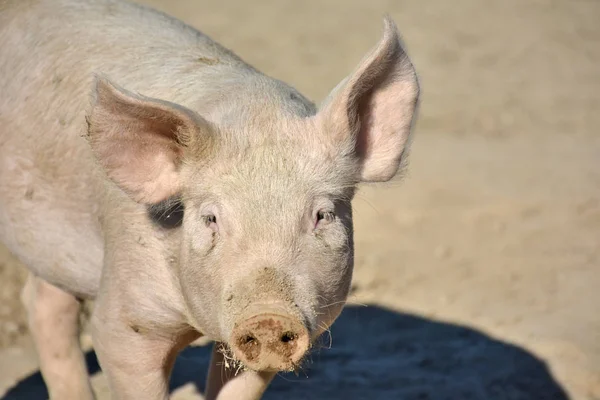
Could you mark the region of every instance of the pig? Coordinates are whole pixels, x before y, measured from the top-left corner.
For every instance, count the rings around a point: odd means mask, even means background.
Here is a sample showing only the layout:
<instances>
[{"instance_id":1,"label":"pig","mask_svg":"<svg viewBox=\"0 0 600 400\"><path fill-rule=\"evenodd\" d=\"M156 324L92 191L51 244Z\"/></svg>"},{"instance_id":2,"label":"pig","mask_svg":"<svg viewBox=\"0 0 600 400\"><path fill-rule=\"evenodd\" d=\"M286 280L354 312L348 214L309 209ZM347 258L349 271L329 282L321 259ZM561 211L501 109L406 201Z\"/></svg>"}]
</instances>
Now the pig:
<instances>
[{"instance_id":1,"label":"pig","mask_svg":"<svg viewBox=\"0 0 600 400\"><path fill-rule=\"evenodd\" d=\"M287 84L257 70L201 32L161 12L123 0L1 0L0 5L0 240L30 271L22 296L43 376L51 399L94 399L79 341L78 317L83 299L95 301L90 323L93 345L114 399L167 399L169 375L178 352L202 336L214 342L205 395L207 399L260 399L276 372L298 370L318 337L334 323L347 299L352 277L354 253L351 202L360 183L390 181L405 164L419 100L419 81L392 19L384 15L382 37L357 66L318 106Z\"/></svg>"}]
</instances>

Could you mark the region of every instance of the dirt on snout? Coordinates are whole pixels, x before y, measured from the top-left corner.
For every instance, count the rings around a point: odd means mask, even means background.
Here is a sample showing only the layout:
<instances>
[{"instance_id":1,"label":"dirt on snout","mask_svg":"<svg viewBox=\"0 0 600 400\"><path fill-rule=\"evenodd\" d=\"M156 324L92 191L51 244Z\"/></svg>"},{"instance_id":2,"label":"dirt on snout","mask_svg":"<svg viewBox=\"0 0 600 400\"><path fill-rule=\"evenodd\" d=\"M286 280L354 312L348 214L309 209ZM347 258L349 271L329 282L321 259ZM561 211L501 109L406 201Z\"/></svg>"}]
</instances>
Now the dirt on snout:
<instances>
[{"instance_id":1,"label":"dirt on snout","mask_svg":"<svg viewBox=\"0 0 600 400\"><path fill-rule=\"evenodd\" d=\"M600 1L590 0L429 0L305 0L267 0L256 2L229 0L145 0L206 32L260 69L291 84L318 102L351 70L381 35L383 13L389 13L398 24L422 82L422 103L407 174L398 182L361 188L355 201L356 259L354 291L349 305L298 375L284 373L275 379L264 399L473 400L600 400L600 108ZM46 395L18 296L26 271L3 248L0 252L0 399L43 399ZM187 349L178 360L171 383L174 399L201 399L209 356L207 346ZM109 399L106 382L91 351L87 356L99 399ZM83 342L89 350L89 337L84 334Z\"/></svg>"}]
</instances>

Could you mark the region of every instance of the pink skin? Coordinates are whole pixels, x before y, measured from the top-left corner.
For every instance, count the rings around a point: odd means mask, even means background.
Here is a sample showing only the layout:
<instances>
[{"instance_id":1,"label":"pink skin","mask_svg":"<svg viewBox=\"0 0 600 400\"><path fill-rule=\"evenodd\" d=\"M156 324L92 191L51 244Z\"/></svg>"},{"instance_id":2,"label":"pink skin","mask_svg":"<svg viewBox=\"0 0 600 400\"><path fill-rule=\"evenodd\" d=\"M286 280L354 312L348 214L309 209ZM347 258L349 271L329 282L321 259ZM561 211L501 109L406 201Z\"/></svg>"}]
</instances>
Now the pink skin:
<instances>
[{"instance_id":1,"label":"pink skin","mask_svg":"<svg viewBox=\"0 0 600 400\"><path fill-rule=\"evenodd\" d=\"M404 162L419 95L419 85L413 67L401 45L395 25L386 17L383 38L318 108L287 84L265 76L202 34L165 15L123 0L49 0L42 2L4 0L0 10L0 239L32 272L24 294L31 330L39 352L41 369L52 398L93 399L77 338L79 299L95 299L92 328L94 346L114 399L168 399L168 380L175 357L188 344L202 335L227 346L249 369L238 375L222 368L222 356L214 350L208 379L206 399L259 399L276 371L296 368L316 338L336 320L346 300L352 276L354 251L351 201L360 182L384 182L393 178ZM169 200L184 208L172 222L160 213L169 209Z\"/></svg>"}]
</instances>

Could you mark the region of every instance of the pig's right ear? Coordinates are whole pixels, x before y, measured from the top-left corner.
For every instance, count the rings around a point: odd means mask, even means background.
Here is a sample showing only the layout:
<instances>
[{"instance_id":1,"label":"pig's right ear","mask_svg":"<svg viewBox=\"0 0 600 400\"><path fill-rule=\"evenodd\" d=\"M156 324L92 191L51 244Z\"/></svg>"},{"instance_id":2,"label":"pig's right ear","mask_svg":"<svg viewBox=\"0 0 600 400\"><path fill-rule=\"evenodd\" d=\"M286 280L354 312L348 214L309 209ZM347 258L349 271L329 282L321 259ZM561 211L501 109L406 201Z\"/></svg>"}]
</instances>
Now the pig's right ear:
<instances>
[{"instance_id":1,"label":"pig's right ear","mask_svg":"<svg viewBox=\"0 0 600 400\"><path fill-rule=\"evenodd\" d=\"M91 111L87 117L88 127L88 140L98 161L112 181L137 202L148 204L157 203L179 192L181 187L179 172L185 148L205 123L188 110L175 104L134 94L117 87L104 78L98 77L96 81L95 95Z\"/></svg>"}]
</instances>

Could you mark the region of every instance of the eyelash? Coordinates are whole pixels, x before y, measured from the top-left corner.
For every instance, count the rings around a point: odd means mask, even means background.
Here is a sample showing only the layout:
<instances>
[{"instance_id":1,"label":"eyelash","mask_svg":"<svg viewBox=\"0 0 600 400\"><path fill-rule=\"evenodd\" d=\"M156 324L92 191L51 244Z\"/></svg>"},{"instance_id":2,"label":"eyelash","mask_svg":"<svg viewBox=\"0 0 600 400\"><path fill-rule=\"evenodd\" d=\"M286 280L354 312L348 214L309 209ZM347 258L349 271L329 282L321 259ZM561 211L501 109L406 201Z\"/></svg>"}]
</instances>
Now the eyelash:
<instances>
[{"instance_id":1,"label":"eyelash","mask_svg":"<svg viewBox=\"0 0 600 400\"><path fill-rule=\"evenodd\" d=\"M157 204L152 205L148 207L148 214L151 220L161 228L168 230L179 228L182 224L185 211L185 208L182 202L176 198L170 198Z\"/></svg>"},{"instance_id":2,"label":"eyelash","mask_svg":"<svg viewBox=\"0 0 600 400\"><path fill-rule=\"evenodd\" d=\"M317 224L323 221L326 223L330 223L334 221L336 217L334 212L332 211L320 211L317 213L316 222Z\"/></svg>"}]
</instances>

